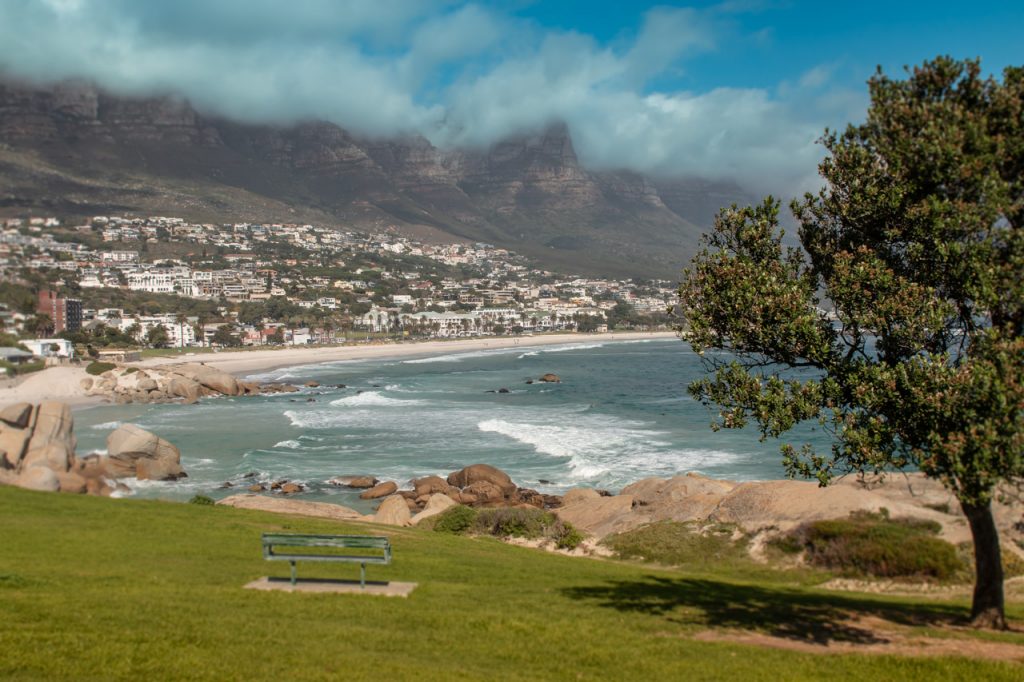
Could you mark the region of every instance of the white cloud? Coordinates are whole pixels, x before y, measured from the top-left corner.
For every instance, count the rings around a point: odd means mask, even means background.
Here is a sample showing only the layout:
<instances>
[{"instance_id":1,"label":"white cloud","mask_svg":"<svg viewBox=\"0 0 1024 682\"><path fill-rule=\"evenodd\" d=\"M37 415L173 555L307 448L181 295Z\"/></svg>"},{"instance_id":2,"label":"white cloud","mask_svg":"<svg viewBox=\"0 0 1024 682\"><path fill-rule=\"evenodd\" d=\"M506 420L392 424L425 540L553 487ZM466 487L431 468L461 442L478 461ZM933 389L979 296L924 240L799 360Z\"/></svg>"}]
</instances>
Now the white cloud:
<instances>
[{"instance_id":1,"label":"white cloud","mask_svg":"<svg viewBox=\"0 0 1024 682\"><path fill-rule=\"evenodd\" d=\"M122 94L181 93L202 110L249 121L282 122L316 118L332 121L357 133L378 136L419 131L439 145L488 145L506 136L563 120L569 125L582 160L592 166L664 174L735 178L754 189L790 193L812 183L821 150L814 143L826 124L863 110L861 98L829 86L830 67L820 66L805 73L796 86L782 84L775 90L722 88L704 92L651 92L646 85L686 67L688 57L715 49L721 12L656 7L646 14L636 35L623 45L607 46L579 33L552 31L475 4L451 1L387 0L336 2L329 0L252 0L149 2L126 0L8 0L0 6L0 64L17 76L48 81L74 76L88 78Z\"/></svg>"}]
</instances>

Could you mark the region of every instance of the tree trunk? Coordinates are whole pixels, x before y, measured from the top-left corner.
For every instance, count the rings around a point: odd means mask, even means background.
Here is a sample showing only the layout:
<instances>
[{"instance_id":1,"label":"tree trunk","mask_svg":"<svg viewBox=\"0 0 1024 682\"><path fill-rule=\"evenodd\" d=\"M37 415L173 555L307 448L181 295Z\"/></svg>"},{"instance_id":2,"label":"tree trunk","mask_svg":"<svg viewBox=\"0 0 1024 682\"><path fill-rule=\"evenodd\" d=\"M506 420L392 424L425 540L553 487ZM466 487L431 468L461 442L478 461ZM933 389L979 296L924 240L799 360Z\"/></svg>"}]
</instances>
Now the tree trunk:
<instances>
[{"instance_id":1,"label":"tree trunk","mask_svg":"<svg viewBox=\"0 0 1024 682\"><path fill-rule=\"evenodd\" d=\"M982 628L1007 629L1004 608L1003 575L999 538L992 512L991 502L980 505L971 505L961 502L961 506L968 520L973 539L976 574L971 616L972 625Z\"/></svg>"}]
</instances>

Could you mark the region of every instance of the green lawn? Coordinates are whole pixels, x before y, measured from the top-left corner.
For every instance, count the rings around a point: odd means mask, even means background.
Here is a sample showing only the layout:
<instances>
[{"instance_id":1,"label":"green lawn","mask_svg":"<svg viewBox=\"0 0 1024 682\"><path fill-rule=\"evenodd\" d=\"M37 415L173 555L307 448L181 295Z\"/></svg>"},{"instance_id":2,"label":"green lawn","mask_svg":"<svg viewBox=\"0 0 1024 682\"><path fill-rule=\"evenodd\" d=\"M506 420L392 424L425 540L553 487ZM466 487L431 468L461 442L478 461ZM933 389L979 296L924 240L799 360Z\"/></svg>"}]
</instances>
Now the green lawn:
<instances>
[{"instance_id":1,"label":"green lawn","mask_svg":"<svg viewBox=\"0 0 1024 682\"><path fill-rule=\"evenodd\" d=\"M707 629L734 628L771 632L794 641L860 641L870 636L837 616L843 612L875 616L945 636L994 638L960 631L950 636L946 624L965 615L965 604L830 593L803 586L807 574L745 574L658 570L638 565L564 557L500 543L418 530L377 529L392 537L395 561L390 567L368 566L369 578L414 581L420 585L408 599L344 595L268 593L240 589L243 584L265 574L287 576L288 563L261 560L261 531L369 533L367 526L304 519L228 508L135 500L115 500L30 492L0 487L0 614L0 677L7 679L397 679L622 680L965 679L1022 679L1024 665L958 658L921 658L868 655L822 655L691 639ZM300 564L299 577L357 577L356 565ZM1024 643L1022 634L994 636L999 640Z\"/></svg>"}]
</instances>

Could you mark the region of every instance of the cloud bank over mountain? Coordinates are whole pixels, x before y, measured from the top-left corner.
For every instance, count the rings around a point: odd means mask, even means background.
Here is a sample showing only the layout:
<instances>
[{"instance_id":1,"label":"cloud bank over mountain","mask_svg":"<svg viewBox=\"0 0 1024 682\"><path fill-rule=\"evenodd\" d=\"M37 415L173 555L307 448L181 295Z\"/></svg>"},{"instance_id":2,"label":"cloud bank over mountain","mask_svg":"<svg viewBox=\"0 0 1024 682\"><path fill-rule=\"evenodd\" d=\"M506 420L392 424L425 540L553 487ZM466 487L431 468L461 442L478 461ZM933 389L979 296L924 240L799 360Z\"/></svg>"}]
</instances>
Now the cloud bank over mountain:
<instances>
[{"instance_id":1,"label":"cloud bank over mountain","mask_svg":"<svg viewBox=\"0 0 1024 682\"><path fill-rule=\"evenodd\" d=\"M0 6L0 70L10 76L43 82L82 77L123 96L173 93L187 98L200 110L249 122L284 123L313 119L328 120L361 135L380 137L420 133L441 147L484 147L509 136L563 120L571 131L582 161L592 169L627 169L655 175L731 178L755 190L790 194L814 186L821 149L815 142L826 125L836 126L863 114L864 96L831 84L827 67L816 66L794 82L770 88L715 88L691 91L674 85L698 57L729 49L728 40L744 39L730 20L736 3L708 8L652 8L618 38L607 42L578 32L547 27L513 13L470 3L437 0L388 0L337 2L330 0L255 0L148 2L129 0L8 0Z\"/></svg>"}]
</instances>

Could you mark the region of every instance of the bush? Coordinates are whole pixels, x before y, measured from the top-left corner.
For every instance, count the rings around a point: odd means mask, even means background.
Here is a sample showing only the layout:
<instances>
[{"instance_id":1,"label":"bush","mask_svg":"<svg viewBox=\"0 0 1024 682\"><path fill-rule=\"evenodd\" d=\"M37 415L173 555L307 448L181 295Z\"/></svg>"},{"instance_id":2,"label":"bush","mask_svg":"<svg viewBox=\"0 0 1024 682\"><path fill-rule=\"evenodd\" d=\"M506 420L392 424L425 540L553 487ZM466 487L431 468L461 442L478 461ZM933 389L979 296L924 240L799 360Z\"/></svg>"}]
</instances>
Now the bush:
<instances>
[{"instance_id":1,"label":"bush","mask_svg":"<svg viewBox=\"0 0 1024 682\"><path fill-rule=\"evenodd\" d=\"M457 505L448 508L436 517L433 527L435 531L459 534L464 533L474 526L477 516L477 512L468 506L462 505Z\"/></svg>"},{"instance_id":2,"label":"bush","mask_svg":"<svg viewBox=\"0 0 1024 682\"><path fill-rule=\"evenodd\" d=\"M86 372L91 375L100 375L105 372L116 368L116 365L108 362L92 361L86 367Z\"/></svg>"},{"instance_id":3,"label":"bush","mask_svg":"<svg viewBox=\"0 0 1024 682\"><path fill-rule=\"evenodd\" d=\"M731 564L749 560L747 548L749 540L745 535L735 539L737 527L731 524L717 523L702 527L692 522L659 521L632 530L608 536L602 543L624 559L635 559L667 565L705 564L725 562Z\"/></svg>"},{"instance_id":4,"label":"bush","mask_svg":"<svg viewBox=\"0 0 1024 682\"><path fill-rule=\"evenodd\" d=\"M556 520L555 524L551 527L550 534L554 540L557 548L561 549L570 550L574 549L580 545L584 539L584 535L570 523L562 520Z\"/></svg>"},{"instance_id":5,"label":"bush","mask_svg":"<svg viewBox=\"0 0 1024 682\"><path fill-rule=\"evenodd\" d=\"M942 526L936 522L910 519L889 519L886 514L855 512L846 519L825 520L809 523L796 530L793 535L805 551L809 563L848 574L884 577L912 577L945 580L963 573L967 568L953 545L936 537Z\"/></svg>"},{"instance_id":6,"label":"bush","mask_svg":"<svg viewBox=\"0 0 1024 682\"><path fill-rule=\"evenodd\" d=\"M215 501L211 498L207 496L199 494L197 494L189 500L189 504L204 505L214 505Z\"/></svg>"},{"instance_id":7,"label":"bush","mask_svg":"<svg viewBox=\"0 0 1024 682\"><path fill-rule=\"evenodd\" d=\"M553 524L555 520L554 515L539 509L511 508L496 508L480 510L473 528L479 533L505 537L511 536L515 537L534 538L540 537L545 534L545 529Z\"/></svg>"}]
</instances>

